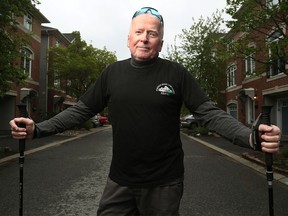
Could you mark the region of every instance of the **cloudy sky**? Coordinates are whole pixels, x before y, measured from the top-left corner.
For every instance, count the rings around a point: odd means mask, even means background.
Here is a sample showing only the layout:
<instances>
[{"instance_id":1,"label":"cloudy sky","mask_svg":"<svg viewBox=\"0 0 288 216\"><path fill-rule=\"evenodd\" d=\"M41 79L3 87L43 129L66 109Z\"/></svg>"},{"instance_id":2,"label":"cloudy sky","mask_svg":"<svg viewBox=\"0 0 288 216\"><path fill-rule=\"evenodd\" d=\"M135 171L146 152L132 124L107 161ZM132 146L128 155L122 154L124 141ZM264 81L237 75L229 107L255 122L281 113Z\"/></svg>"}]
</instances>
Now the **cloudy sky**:
<instances>
[{"instance_id":1,"label":"cloudy sky","mask_svg":"<svg viewBox=\"0 0 288 216\"><path fill-rule=\"evenodd\" d=\"M164 19L165 27L164 43L162 53L166 55L167 46L173 45L175 36L181 33L182 29L189 29L193 23L192 18L198 20L201 16L205 19L217 10L223 9L226 4L226 0L150 0L65 0L40 0L41 4L37 7L41 12L51 23L44 25L56 28L63 33L70 33L74 31L80 31L82 39L94 47L102 49L105 46L108 50L116 53L118 60L124 59L131 56L127 47L127 37L131 18L135 11L145 6L149 6L155 8L160 12Z\"/></svg>"}]
</instances>

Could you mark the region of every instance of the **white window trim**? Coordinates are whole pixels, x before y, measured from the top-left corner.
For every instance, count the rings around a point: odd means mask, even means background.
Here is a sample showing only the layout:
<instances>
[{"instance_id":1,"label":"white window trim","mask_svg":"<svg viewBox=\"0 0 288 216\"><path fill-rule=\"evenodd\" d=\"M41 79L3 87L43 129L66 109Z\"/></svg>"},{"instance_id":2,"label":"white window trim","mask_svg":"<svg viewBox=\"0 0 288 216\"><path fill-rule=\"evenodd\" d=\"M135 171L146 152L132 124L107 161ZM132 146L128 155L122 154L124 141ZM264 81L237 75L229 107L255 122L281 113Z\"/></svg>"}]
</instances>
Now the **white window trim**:
<instances>
[{"instance_id":1,"label":"white window trim","mask_svg":"<svg viewBox=\"0 0 288 216\"><path fill-rule=\"evenodd\" d=\"M256 64L255 62L254 55L256 54L252 53L248 56L246 56L245 61L245 71L246 77L250 77L251 75L255 75Z\"/></svg>"},{"instance_id":2,"label":"white window trim","mask_svg":"<svg viewBox=\"0 0 288 216\"><path fill-rule=\"evenodd\" d=\"M279 36L281 37L275 38L273 40L272 36L274 32L275 33L276 32L278 28L273 28L268 35L270 35L267 38L267 43L270 44L274 43L278 43L279 40L283 38L283 35ZM280 74L284 73L280 71L274 75L272 75L273 73L273 69L271 65L269 68L269 74L270 76L274 76ZM280 27L284 33L285 35L286 33L286 29L285 24L281 24L283 25L280 25ZM269 59L272 53L270 47L268 53L269 55Z\"/></svg>"},{"instance_id":3,"label":"white window trim","mask_svg":"<svg viewBox=\"0 0 288 216\"><path fill-rule=\"evenodd\" d=\"M32 76L32 62L34 58L34 54L33 54L32 50L28 49L30 48L24 47L22 50L22 51L24 55L23 57L22 55L22 63L21 61L22 65L20 65L24 68L24 72L27 73L29 78L33 77ZM27 66L29 67L26 67Z\"/></svg>"},{"instance_id":4,"label":"white window trim","mask_svg":"<svg viewBox=\"0 0 288 216\"><path fill-rule=\"evenodd\" d=\"M227 74L227 86L228 88L236 85L236 74L237 68L236 64L232 64L228 67L227 71L226 76Z\"/></svg>"},{"instance_id":5,"label":"white window trim","mask_svg":"<svg viewBox=\"0 0 288 216\"><path fill-rule=\"evenodd\" d=\"M23 24L26 29L30 31L32 31L33 18L32 17L30 14L26 14L25 16L24 14L24 23Z\"/></svg>"}]
</instances>

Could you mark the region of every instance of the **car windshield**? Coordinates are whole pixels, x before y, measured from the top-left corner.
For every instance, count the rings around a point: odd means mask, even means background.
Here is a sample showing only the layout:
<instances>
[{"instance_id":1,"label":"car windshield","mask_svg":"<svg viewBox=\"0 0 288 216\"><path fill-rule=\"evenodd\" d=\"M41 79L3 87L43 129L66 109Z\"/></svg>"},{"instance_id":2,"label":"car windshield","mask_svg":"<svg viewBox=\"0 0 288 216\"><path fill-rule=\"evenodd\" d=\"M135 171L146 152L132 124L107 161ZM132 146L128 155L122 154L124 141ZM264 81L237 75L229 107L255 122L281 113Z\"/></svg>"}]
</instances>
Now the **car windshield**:
<instances>
[{"instance_id":1,"label":"car windshield","mask_svg":"<svg viewBox=\"0 0 288 216\"><path fill-rule=\"evenodd\" d=\"M182 118L185 119L193 118L195 117L191 114L187 115Z\"/></svg>"}]
</instances>

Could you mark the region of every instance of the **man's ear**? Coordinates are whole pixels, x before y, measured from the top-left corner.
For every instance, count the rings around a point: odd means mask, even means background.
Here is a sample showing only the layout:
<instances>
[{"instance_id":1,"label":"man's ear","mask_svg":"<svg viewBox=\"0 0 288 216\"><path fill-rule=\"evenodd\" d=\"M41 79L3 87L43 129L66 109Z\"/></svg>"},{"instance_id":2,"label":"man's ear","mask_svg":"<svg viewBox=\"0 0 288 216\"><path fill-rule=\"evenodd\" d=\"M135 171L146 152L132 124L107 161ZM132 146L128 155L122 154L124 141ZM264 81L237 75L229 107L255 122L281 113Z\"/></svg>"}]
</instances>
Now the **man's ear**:
<instances>
[{"instance_id":1,"label":"man's ear","mask_svg":"<svg viewBox=\"0 0 288 216\"><path fill-rule=\"evenodd\" d=\"M163 46L164 40L162 40L160 46L159 45L159 50L157 51L161 52Z\"/></svg>"},{"instance_id":2,"label":"man's ear","mask_svg":"<svg viewBox=\"0 0 288 216\"><path fill-rule=\"evenodd\" d=\"M130 35L128 35L127 40L127 47L130 48L129 43L130 45Z\"/></svg>"}]
</instances>

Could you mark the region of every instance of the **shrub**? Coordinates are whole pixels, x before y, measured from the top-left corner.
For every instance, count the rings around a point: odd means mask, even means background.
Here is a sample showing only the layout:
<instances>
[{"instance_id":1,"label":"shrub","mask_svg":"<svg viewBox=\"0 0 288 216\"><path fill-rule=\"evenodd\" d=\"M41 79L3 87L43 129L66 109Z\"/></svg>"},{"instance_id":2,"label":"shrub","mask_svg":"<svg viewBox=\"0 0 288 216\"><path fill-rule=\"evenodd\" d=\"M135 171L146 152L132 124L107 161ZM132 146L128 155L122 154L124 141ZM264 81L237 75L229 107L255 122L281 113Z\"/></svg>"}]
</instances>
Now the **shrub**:
<instances>
[{"instance_id":1,"label":"shrub","mask_svg":"<svg viewBox=\"0 0 288 216\"><path fill-rule=\"evenodd\" d=\"M78 126L77 125L77 129L82 129L83 128L87 130L91 130L89 129L93 128L93 124L90 119L88 120L87 121L83 123Z\"/></svg>"},{"instance_id":2,"label":"shrub","mask_svg":"<svg viewBox=\"0 0 288 216\"><path fill-rule=\"evenodd\" d=\"M197 127L195 128L187 133L189 134L187 135L197 136L204 135L208 135L209 131L207 128L203 127Z\"/></svg>"}]
</instances>

